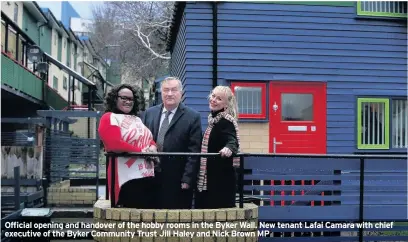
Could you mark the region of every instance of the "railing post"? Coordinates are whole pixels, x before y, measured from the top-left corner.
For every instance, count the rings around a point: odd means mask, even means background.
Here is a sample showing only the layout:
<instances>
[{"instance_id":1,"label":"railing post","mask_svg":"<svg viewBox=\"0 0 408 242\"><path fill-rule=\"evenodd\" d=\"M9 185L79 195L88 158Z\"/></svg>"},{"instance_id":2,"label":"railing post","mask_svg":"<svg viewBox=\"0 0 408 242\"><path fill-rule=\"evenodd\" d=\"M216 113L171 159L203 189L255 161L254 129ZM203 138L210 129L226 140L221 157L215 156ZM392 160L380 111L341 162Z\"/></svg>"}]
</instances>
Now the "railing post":
<instances>
[{"instance_id":1,"label":"railing post","mask_svg":"<svg viewBox=\"0 0 408 242\"><path fill-rule=\"evenodd\" d=\"M42 188L44 192L44 196L43 201L44 207L47 207L48 205L48 186L49 188L48 179L45 177L43 177L42 180Z\"/></svg>"},{"instance_id":2,"label":"railing post","mask_svg":"<svg viewBox=\"0 0 408 242\"><path fill-rule=\"evenodd\" d=\"M105 154L106 161L105 162L105 170L106 170L105 174L106 178L105 191L105 199L108 200L110 196L109 195L108 180L108 176L109 176L108 172L109 160L109 155L107 154Z\"/></svg>"},{"instance_id":3,"label":"railing post","mask_svg":"<svg viewBox=\"0 0 408 242\"><path fill-rule=\"evenodd\" d=\"M15 182L14 186L14 190L15 206L15 210L19 210L20 208L20 166L16 166L15 168L14 166L14 178Z\"/></svg>"},{"instance_id":4,"label":"railing post","mask_svg":"<svg viewBox=\"0 0 408 242\"><path fill-rule=\"evenodd\" d=\"M238 171L239 169L239 177L238 181L239 191L239 208L243 208L243 188L244 184L243 180L244 174L244 155L240 155L240 165Z\"/></svg>"},{"instance_id":5,"label":"railing post","mask_svg":"<svg viewBox=\"0 0 408 242\"><path fill-rule=\"evenodd\" d=\"M365 161L363 157L361 157L360 160L360 185L359 204L359 222L360 224L364 222L364 176L365 170L364 172L365 166ZM359 242L363 242L364 235L363 234L363 230L362 225L359 229Z\"/></svg>"}]
</instances>

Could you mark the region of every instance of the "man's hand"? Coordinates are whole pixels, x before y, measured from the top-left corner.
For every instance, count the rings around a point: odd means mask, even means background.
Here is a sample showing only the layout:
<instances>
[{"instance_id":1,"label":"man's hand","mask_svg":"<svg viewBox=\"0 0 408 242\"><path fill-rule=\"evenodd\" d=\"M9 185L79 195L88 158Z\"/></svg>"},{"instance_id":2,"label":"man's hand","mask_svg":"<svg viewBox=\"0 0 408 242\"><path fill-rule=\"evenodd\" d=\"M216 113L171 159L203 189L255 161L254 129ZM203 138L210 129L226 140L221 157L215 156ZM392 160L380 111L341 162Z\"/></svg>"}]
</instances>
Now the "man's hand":
<instances>
[{"instance_id":1,"label":"man's hand","mask_svg":"<svg viewBox=\"0 0 408 242\"><path fill-rule=\"evenodd\" d=\"M225 147L218 153L220 153L222 157L230 157L232 154L232 152L229 148Z\"/></svg>"},{"instance_id":2,"label":"man's hand","mask_svg":"<svg viewBox=\"0 0 408 242\"><path fill-rule=\"evenodd\" d=\"M189 189L189 185L186 183L182 183L181 186L182 189Z\"/></svg>"}]
</instances>

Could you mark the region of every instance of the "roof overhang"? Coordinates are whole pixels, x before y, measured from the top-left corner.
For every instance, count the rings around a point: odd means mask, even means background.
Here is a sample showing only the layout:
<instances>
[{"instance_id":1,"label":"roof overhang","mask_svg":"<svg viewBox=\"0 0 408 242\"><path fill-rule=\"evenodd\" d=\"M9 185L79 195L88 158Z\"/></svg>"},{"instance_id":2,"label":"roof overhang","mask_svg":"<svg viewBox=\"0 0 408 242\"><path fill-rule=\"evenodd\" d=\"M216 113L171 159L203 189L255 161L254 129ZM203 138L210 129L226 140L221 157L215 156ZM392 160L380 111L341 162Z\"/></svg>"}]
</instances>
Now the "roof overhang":
<instances>
[{"instance_id":1,"label":"roof overhang","mask_svg":"<svg viewBox=\"0 0 408 242\"><path fill-rule=\"evenodd\" d=\"M70 33L73 35L73 39L75 39L75 42L78 44L76 45L81 45L83 48L83 43L82 42L71 28L69 28Z\"/></svg>"},{"instance_id":2,"label":"roof overhang","mask_svg":"<svg viewBox=\"0 0 408 242\"><path fill-rule=\"evenodd\" d=\"M169 31L167 37L166 49L167 51L171 51L176 41L177 35L182 17L186 4L186 2L180 2L176 1L174 5L173 12L172 20Z\"/></svg>"},{"instance_id":3,"label":"roof overhang","mask_svg":"<svg viewBox=\"0 0 408 242\"><path fill-rule=\"evenodd\" d=\"M45 23L48 22L46 17L42 11L41 10L41 9L35 1L24 1L23 4L24 6L34 18L36 18L37 21Z\"/></svg>"},{"instance_id":4,"label":"roof overhang","mask_svg":"<svg viewBox=\"0 0 408 242\"><path fill-rule=\"evenodd\" d=\"M77 39L71 28L67 28L69 29L67 31L71 40L72 41L76 43L77 45Z\"/></svg>"},{"instance_id":5,"label":"roof overhang","mask_svg":"<svg viewBox=\"0 0 408 242\"><path fill-rule=\"evenodd\" d=\"M61 21L57 22L59 23L60 29L62 29L62 33L64 37L69 37L69 32L65 27Z\"/></svg>"},{"instance_id":6,"label":"roof overhang","mask_svg":"<svg viewBox=\"0 0 408 242\"><path fill-rule=\"evenodd\" d=\"M48 22L49 26L57 31L60 35L64 35L64 31L61 27L59 23L59 22L51 11L47 8L46 7L43 11L48 20Z\"/></svg>"}]
</instances>

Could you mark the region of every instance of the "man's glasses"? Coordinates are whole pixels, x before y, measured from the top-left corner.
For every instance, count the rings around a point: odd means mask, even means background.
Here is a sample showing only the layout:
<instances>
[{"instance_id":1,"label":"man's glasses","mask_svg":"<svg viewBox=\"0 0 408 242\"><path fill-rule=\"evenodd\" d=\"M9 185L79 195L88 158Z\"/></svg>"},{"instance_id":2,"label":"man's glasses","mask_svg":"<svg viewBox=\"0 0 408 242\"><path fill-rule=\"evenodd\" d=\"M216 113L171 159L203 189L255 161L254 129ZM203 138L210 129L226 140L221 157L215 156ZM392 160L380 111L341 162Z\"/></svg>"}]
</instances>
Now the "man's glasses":
<instances>
[{"instance_id":1,"label":"man's glasses","mask_svg":"<svg viewBox=\"0 0 408 242\"><path fill-rule=\"evenodd\" d=\"M123 101L125 101L134 102L134 101L133 97L119 96L118 97Z\"/></svg>"}]
</instances>

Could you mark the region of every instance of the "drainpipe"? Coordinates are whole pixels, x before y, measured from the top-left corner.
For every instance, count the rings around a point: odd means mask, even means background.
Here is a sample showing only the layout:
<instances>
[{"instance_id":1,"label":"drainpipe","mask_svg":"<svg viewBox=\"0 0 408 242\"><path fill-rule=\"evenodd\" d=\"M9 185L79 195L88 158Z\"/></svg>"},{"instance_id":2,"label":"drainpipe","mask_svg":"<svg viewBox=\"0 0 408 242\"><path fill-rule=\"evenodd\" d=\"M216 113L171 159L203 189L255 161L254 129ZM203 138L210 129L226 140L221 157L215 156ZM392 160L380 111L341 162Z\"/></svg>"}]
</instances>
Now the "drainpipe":
<instances>
[{"instance_id":1,"label":"drainpipe","mask_svg":"<svg viewBox=\"0 0 408 242\"><path fill-rule=\"evenodd\" d=\"M46 96L48 81L48 69L46 75L42 74L41 73L42 80L43 78L42 89L42 101L46 108L48 104L47 104L46 100L47 96ZM38 46L41 50L41 31L42 27L47 25L47 23L45 22L41 24L40 22L37 23L38 39ZM36 71L36 67L34 62L33 64L33 68L34 72ZM27 66L27 53L26 56L26 61L25 65ZM17 42L17 44L18 47L18 44ZM18 41L18 37L17 40ZM42 61L41 59L40 61Z\"/></svg>"},{"instance_id":2,"label":"drainpipe","mask_svg":"<svg viewBox=\"0 0 408 242\"><path fill-rule=\"evenodd\" d=\"M213 2L212 4L213 22L213 35L212 37L213 41L212 46L213 44L213 81L212 85L214 89L218 84L218 56L217 58L218 50L218 27L217 29L218 23L218 7L217 2Z\"/></svg>"}]
</instances>

